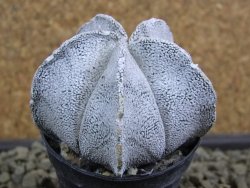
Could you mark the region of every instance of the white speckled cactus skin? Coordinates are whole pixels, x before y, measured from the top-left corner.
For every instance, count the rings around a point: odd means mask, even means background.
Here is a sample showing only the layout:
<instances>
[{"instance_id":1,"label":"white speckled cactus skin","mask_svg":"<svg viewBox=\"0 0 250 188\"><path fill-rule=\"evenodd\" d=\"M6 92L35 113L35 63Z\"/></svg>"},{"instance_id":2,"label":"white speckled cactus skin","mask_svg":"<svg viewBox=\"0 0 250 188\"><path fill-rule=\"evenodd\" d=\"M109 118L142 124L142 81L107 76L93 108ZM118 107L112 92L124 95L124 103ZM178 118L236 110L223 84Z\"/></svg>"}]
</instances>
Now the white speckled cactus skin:
<instances>
[{"instance_id":1,"label":"white speckled cactus skin","mask_svg":"<svg viewBox=\"0 0 250 188\"><path fill-rule=\"evenodd\" d=\"M211 83L202 71L193 63L189 54L173 42L173 36L165 22L158 19L150 19L139 24L128 42L126 33L120 24L111 17L106 15L98 15L89 22L81 27L78 33L73 37L65 42L46 59L36 72L32 84L30 104L34 121L43 133L58 138L83 157L91 161L104 165L118 175L122 175L127 168L140 165L159 160L165 155L171 153L190 138L203 136L210 128L215 120L215 113L216 95Z\"/></svg>"}]
</instances>

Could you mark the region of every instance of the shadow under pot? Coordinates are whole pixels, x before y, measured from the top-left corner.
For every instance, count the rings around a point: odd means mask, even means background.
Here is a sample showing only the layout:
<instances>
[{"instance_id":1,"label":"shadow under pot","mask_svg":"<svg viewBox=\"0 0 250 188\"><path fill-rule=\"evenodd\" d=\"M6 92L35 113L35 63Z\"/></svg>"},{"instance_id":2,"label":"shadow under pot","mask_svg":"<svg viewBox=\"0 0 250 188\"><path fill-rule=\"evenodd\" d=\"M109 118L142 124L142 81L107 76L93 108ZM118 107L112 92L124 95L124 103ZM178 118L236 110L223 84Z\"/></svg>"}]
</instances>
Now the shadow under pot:
<instances>
[{"instance_id":1,"label":"shadow under pot","mask_svg":"<svg viewBox=\"0 0 250 188\"><path fill-rule=\"evenodd\" d=\"M130 176L125 176L121 177L115 176L106 176L80 168L76 165L71 164L71 162L64 159L60 154L60 148L59 143L55 142L44 135L42 137L45 145L47 149L48 155L51 162L55 168L58 178L60 188L176 188L179 186L180 180L183 174L187 169L191 162L194 155L195 151L198 147L200 142L200 138L190 140L181 146L178 150L180 150L183 156L180 160L160 171L155 171L150 174L142 174Z\"/></svg>"}]
</instances>

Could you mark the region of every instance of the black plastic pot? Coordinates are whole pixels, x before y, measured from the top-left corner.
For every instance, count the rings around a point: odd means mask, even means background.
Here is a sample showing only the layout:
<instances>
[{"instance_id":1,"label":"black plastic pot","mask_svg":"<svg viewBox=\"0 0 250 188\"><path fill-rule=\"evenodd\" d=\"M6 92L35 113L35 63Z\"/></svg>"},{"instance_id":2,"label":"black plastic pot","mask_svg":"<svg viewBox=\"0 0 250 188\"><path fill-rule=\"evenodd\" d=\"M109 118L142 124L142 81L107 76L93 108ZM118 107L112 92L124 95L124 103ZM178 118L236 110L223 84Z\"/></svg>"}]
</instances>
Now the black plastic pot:
<instances>
[{"instance_id":1,"label":"black plastic pot","mask_svg":"<svg viewBox=\"0 0 250 188\"><path fill-rule=\"evenodd\" d=\"M60 148L52 146L51 141L48 137L43 136L44 143L47 149L50 160L55 167L59 182L61 188L177 188L180 180L183 174L188 167L199 144L200 140L199 138L192 140L185 144L180 148L184 154L184 158L180 161L177 162L165 170L153 173L149 175L141 175L122 177L112 177L104 176L91 172L87 171L76 166L65 160L60 154Z\"/></svg>"}]
</instances>

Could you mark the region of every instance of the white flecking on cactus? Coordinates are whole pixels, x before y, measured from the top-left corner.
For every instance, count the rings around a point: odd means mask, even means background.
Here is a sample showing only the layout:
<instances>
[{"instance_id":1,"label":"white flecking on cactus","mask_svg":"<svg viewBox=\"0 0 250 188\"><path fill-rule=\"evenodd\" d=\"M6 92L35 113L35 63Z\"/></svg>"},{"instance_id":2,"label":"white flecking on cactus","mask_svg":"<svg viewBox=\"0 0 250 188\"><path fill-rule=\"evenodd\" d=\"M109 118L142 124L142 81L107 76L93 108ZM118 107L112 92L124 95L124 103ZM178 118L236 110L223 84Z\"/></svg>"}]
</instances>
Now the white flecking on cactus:
<instances>
[{"instance_id":1,"label":"white flecking on cactus","mask_svg":"<svg viewBox=\"0 0 250 188\"><path fill-rule=\"evenodd\" d=\"M184 143L191 138L203 136L210 128L215 120L215 112L216 96L212 84L198 66L192 63L190 55L183 49L173 42L173 37L169 28L163 20L154 18L140 23L128 41L127 35L122 26L110 16L100 14L81 27L78 33L73 37L65 42L46 59L38 69L33 79L30 104L34 120L42 133L52 137L56 137L66 144L79 155L91 161L105 166L118 175L122 175L126 169L159 160L164 156L171 153Z\"/></svg>"}]
</instances>

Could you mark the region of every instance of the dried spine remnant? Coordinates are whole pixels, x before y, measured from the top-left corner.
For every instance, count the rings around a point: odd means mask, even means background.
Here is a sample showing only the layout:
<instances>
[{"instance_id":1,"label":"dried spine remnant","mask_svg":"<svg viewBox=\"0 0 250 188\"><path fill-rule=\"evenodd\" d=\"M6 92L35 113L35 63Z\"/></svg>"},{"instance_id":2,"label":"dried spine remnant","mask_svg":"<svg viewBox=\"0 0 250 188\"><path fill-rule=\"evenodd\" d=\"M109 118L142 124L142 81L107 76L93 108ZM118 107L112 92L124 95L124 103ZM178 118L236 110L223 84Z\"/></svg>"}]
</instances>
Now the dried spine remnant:
<instances>
[{"instance_id":1,"label":"dried spine remnant","mask_svg":"<svg viewBox=\"0 0 250 188\"><path fill-rule=\"evenodd\" d=\"M122 175L128 168L154 162L171 153L192 137L202 137L211 127L215 120L215 112L216 96L212 84L199 67L193 64L191 57L186 51L174 43L172 34L166 23L162 20L153 18L139 24L129 40L122 26L110 16L100 14L96 16L80 28L79 32L73 37L66 41L45 60L35 73L32 84L30 104L34 121L44 134L59 139L82 157L88 160L105 166L111 170L117 175Z\"/></svg>"}]
</instances>

